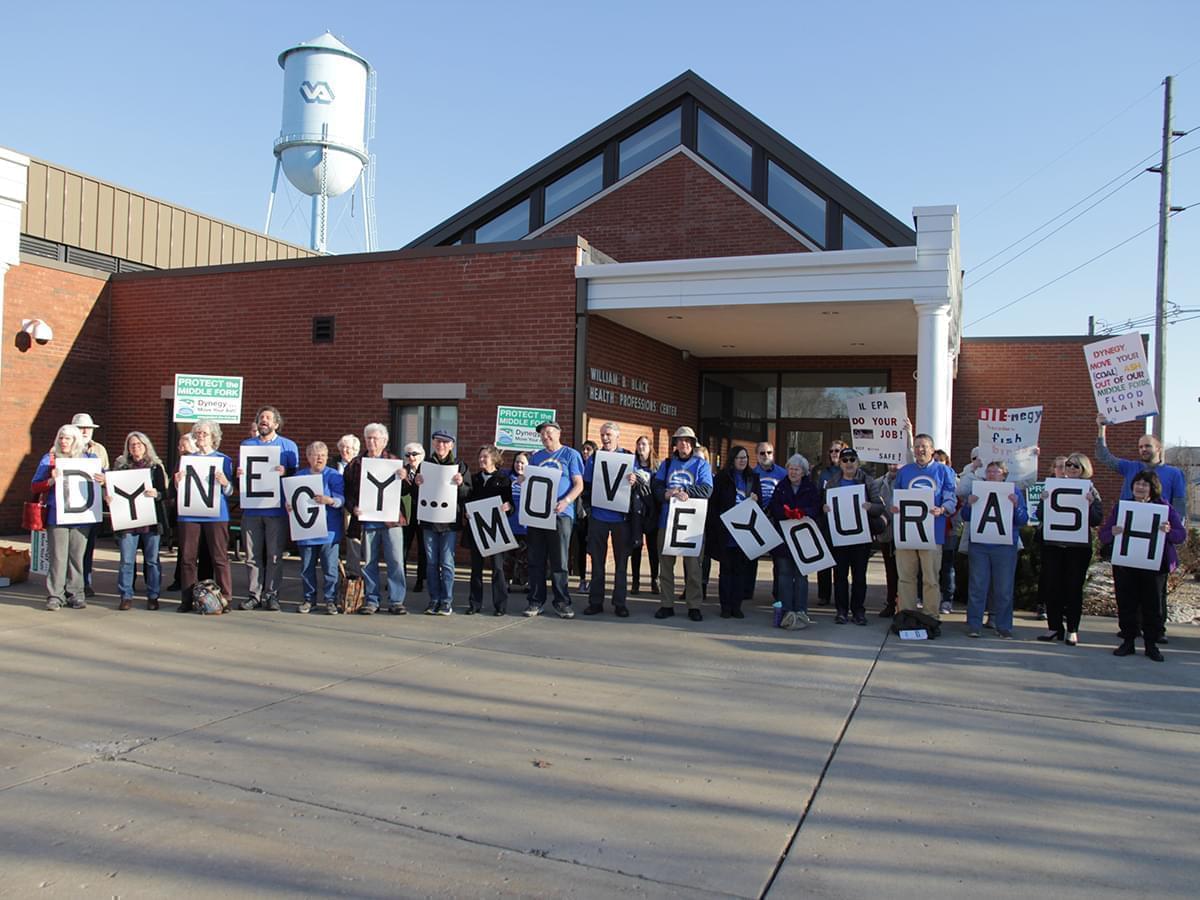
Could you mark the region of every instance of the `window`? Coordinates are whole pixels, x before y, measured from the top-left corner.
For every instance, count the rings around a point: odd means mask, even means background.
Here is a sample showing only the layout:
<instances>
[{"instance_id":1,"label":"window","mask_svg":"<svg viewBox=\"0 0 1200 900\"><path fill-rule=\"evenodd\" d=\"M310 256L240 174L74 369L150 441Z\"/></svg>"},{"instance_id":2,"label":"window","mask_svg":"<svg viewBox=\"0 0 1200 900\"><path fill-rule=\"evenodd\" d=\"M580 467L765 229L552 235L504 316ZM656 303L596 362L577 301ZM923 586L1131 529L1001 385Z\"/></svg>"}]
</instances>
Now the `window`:
<instances>
[{"instance_id":1,"label":"window","mask_svg":"<svg viewBox=\"0 0 1200 900\"><path fill-rule=\"evenodd\" d=\"M768 189L767 200L769 205L823 247L826 242L826 201L821 197L773 161L768 161Z\"/></svg>"},{"instance_id":2,"label":"window","mask_svg":"<svg viewBox=\"0 0 1200 900\"><path fill-rule=\"evenodd\" d=\"M868 231L854 219L844 213L842 218L843 234L843 249L855 249L878 248L886 246L883 242Z\"/></svg>"},{"instance_id":3,"label":"window","mask_svg":"<svg viewBox=\"0 0 1200 900\"><path fill-rule=\"evenodd\" d=\"M681 110L676 108L620 142L618 151L619 163L618 178L623 178L680 144L681 140Z\"/></svg>"},{"instance_id":4,"label":"window","mask_svg":"<svg viewBox=\"0 0 1200 900\"><path fill-rule=\"evenodd\" d=\"M736 135L704 110L698 112L697 149L703 156L747 190L751 189L752 148L750 144Z\"/></svg>"},{"instance_id":5,"label":"window","mask_svg":"<svg viewBox=\"0 0 1200 900\"><path fill-rule=\"evenodd\" d=\"M528 197L515 206L491 219L476 230L475 243L483 243L518 240L529 234L530 202Z\"/></svg>"},{"instance_id":6,"label":"window","mask_svg":"<svg viewBox=\"0 0 1200 900\"><path fill-rule=\"evenodd\" d=\"M398 456L402 454L403 445L412 442L420 443L429 453L430 449L430 436L435 430L443 429L457 437L458 431L458 414L457 405L448 403L434 404L406 405L400 402L393 402L391 406L390 441L390 451ZM456 454L460 450L456 443Z\"/></svg>"},{"instance_id":7,"label":"window","mask_svg":"<svg viewBox=\"0 0 1200 900\"><path fill-rule=\"evenodd\" d=\"M598 192L603 187L603 157L598 155L545 187L544 220L549 222Z\"/></svg>"},{"instance_id":8,"label":"window","mask_svg":"<svg viewBox=\"0 0 1200 900\"><path fill-rule=\"evenodd\" d=\"M781 401L779 414L781 418L818 419L841 419L847 416L847 400L871 393L887 392L888 381L887 372L829 372L825 373L782 373Z\"/></svg>"},{"instance_id":9,"label":"window","mask_svg":"<svg viewBox=\"0 0 1200 900\"><path fill-rule=\"evenodd\" d=\"M774 418L777 375L773 372L763 373L710 374L705 376L702 385L702 416L706 418L720 418L726 420L754 421Z\"/></svg>"}]
</instances>

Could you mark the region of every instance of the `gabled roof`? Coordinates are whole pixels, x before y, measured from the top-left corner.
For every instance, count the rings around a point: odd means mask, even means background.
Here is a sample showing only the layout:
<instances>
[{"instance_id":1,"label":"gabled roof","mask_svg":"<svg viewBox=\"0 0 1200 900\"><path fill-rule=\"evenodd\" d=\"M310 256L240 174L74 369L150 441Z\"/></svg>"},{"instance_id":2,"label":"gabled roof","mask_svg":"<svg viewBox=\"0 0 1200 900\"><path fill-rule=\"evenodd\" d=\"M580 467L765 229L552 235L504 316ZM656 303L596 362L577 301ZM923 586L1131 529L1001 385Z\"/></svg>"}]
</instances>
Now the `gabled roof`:
<instances>
[{"instance_id":1,"label":"gabled roof","mask_svg":"<svg viewBox=\"0 0 1200 900\"><path fill-rule=\"evenodd\" d=\"M916 232L692 71L687 71L539 162L409 243L406 247L433 246L453 241L467 230L486 221L522 199L543 184L603 151L607 146L682 103L700 104L846 213L876 234L886 245L909 246L916 244ZM684 119L682 143L695 149L695 131ZM605 186L609 186L611 175L607 176Z\"/></svg>"}]
</instances>

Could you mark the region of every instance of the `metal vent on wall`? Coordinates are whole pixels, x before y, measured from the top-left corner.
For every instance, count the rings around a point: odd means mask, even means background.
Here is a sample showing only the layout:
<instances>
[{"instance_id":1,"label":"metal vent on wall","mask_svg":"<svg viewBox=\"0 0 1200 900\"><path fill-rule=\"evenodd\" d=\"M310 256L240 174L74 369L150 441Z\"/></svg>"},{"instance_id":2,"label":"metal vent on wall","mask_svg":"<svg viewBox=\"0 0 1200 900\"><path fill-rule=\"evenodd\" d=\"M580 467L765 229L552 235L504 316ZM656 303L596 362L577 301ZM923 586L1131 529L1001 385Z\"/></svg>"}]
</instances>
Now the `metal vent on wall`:
<instances>
[{"instance_id":1,"label":"metal vent on wall","mask_svg":"<svg viewBox=\"0 0 1200 900\"><path fill-rule=\"evenodd\" d=\"M58 260L61 245L56 242L21 234L19 249L21 253L49 259Z\"/></svg>"},{"instance_id":2,"label":"metal vent on wall","mask_svg":"<svg viewBox=\"0 0 1200 900\"><path fill-rule=\"evenodd\" d=\"M108 255L96 253L69 246L66 249L66 262L76 265L112 273L116 273L118 269L118 263L116 258Z\"/></svg>"},{"instance_id":3,"label":"metal vent on wall","mask_svg":"<svg viewBox=\"0 0 1200 900\"><path fill-rule=\"evenodd\" d=\"M313 343L330 343L334 341L335 329L335 316L315 316L312 321L312 337Z\"/></svg>"}]
</instances>

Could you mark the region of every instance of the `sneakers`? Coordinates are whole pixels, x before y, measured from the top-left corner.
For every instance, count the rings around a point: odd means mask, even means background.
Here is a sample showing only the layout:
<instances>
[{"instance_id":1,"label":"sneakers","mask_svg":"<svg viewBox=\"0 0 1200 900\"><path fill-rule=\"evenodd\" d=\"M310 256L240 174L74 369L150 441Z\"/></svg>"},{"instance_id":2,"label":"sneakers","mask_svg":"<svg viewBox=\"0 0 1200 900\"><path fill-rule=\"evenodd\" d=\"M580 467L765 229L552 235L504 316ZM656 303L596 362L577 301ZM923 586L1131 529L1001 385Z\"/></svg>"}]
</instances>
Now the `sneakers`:
<instances>
[{"instance_id":1,"label":"sneakers","mask_svg":"<svg viewBox=\"0 0 1200 900\"><path fill-rule=\"evenodd\" d=\"M431 600L424 611L424 615L436 615L438 611L438 604Z\"/></svg>"},{"instance_id":2,"label":"sneakers","mask_svg":"<svg viewBox=\"0 0 1200 900\"><path fill-rule=\"evenodd\" d=\"M408 611L403 604L396 604L388 606L388 613L391 615L407 615Z\"/></svg>"},{"instance_id":3,"label":"sneakers","mask_svg":"<svg viewBox=\"0 0 1200 900\"><path fill-rule=\"evenodd\" d=\"M299 605L297 609L297 613L302 614L310 614L312 607L312 602L308 600L304 600Z\"/></svg>"},{"instance_id":4,"label":"sneakers","mask_svg":"<svg viewBox=\"0 0 1200 900\"><path fill-rule=\"evenodd\" d=\"M795 627L797 620L797 616L795 612L789 611L783 614L780 623L780 627L784 629L790 630Z\"/></svg>"},{"instance_id":5,"label":"sneakers","mask_svg":"<svg viewBox=\"0 0 1200 900\"><path fill-rule=\"evenodd\" d=\"M976 639L981 637L981 632L975 629L967 630L967 636L970 638L976 638Z\"/></svg>"},{"instance_id":6,"label":"sneakers","mask_svg":"<svg viewBox=\"0 0 1200 900\"><path fill-rule=\"evenodd\" d=\"M996 629L997 636L1003 639L1012 639L1013 635L1012 631L1005 629Z\"/></svg>"},{"instance_id":7,"label":"sneakers","mask_svg":"<svg viewBox=\"0 0 1200 900\"><path fill-rule=\"evenodd\" d=\"M953 613L953 604L949 601L944 601L940 604L939 611L939 615L948 615Z\"/></svg>"},{"instance_id":8,"label":"sneakers","mask_svg":"<svg viewBox=\"0 0 1200 900\"><path fill-rule=\"evenodd\" d=\"M46 602L46 609L49 611L56 611L62 608L63 604L62 600L58 598L49 598Z\"/></svg>"},{"instance_id":9,"label":"sneakers","mask_svg":"<svg viewBox=\"0 0 1200 900\"><path fill-rule=\"evenodd\" d=\"M240 609L244 611L251 611L259 607L259 602L253 598L248 598L240 604Z\"/></svg>"},{"instance_id":10,"label":"sneakers","mask_svg":"<svg viewBox=\"0 0 1200 900\"><path fill-rule=\"evenodd\" d=\"M359 614L368 616L373 615L378 611L378 607L371 605L363 605L359 610Z\"/></svg>"},{"instance_id":11,"label":"sneakers","mask_svg":"<svg viewBox=\"0 0 1200 900\"><path fill-rule=\"evenodd\" d=\"M691 621L698 622L703 620L702 612L698 609L688 609L688 616Z\"/></svg>"},{"instance_id":12,"label":"sneakers","mask_svg":"<svg viewBox=\"0 0 1200 900\"><path fill-rule=\"evenodd\" d=\"M673 608L660 606L660 607L654 614L654 618L659 619L664 619L675 616L675 612Z\"/></svg>"},{"instance_id":13,"label":"sneakers","mask_svg":"<svg viewBox=\"0 0 1200 900\"><path fill-rule=\"evenodd\" d=\"M858 626L865 626L868 624L865 615L856 615L853 619L853 623Z\"/></svg>"},{"instance_id":14,"label":"sneakers","mask_svg":"<svg viewBox=\"0 0 1200 900\"><path fill-rule=\"evenodd\" d=\"M266 601L265 608L269 611L281 611L280 603L276 596L273 595L268 597Z\"/></svg>"},{"instance_id":15,"label":"sneakers","mask_svg":"<svg viewBox=\"0 0 1200 900\"><path fill-rule=\"evenodd\" d=\"M453 615L453 609L451 603L448 601L443 601L438 604L435 614L439 616L449 616Z\"/></svg>"},{"instance_id":16,"label":"sneakers","mask_svg":"<svg viewBox=\"0 0 1200 900\"><path fill-rule=\"evenodd\" d=\"M502 609L494 609L492 615L495 617L502 617L506 615L506 610Z\"/></svg>"},{"instance_id":17,"label":"sneakers","mask_svg":"<svg viewBox=\"0 0 1200 900\"><path fill-rule=\"evenodd\" d=\"M1045 621L1047 620L1046 606L1042 604L1039 604L1036 609L1035 618L1036 620Z\"/></svg>"},{"instance_id":18,"label":"sneakers","mask_svg":"<svg viewBox=\"0 0 1200 900\"><path fill-rule=\"evenodd\" d=\"M477 609L473 606L468 606L468 608L464 611L464 615L475 615L482 611L481 609Z\"/></svg>"},{"instance_id":19,"label":"sneakers","mask_svg":"<svg viewBox=\"0 0 1200 900\"><path fill-rule=\"evenodd\" d=\"M590 581L586 579L581 579L576 593L587 594L590 590Z\"/></svg>"},{"instance_id":20,"label":"sneakers","mask_svg":"<svg viewBox=\"0 0 1200 900\"><path fill-rule=\"evenodd\" d=\"M744 619L746 614L740 609L733 609L731 612L732 617L738 619Z\"/></svg>"},{"instance_id":21,"label":"sneakers","mask_svg":"<svg viewBox=\"0 0 1200 900\"><path fill-rule=\"evenodd\" d=\"M582 613L586 616L592 616L604 613L603 606L589 604Z\"/></svg>"},{"instance_id":22,"label":"sneakers","mask_svg":"<svg viewBox=\"0 0 1200 900\"><path fill-rule=\"evenodd\" d=\"M330 602L325 605L325 611L327 615L335 616L339 614L339 610L336 602Z\"/></svg>"},{"instance_id":23,"label":"sneakers","mask_svg":"<svg viewBox=\"0 0 1200 900\"><path fill-rule=\"evenodd\" d=\"M555 602L552 605L554 610L561 619L574 619L575 613L571 606L565 603Z\"/></svg>"},{"instance_id":24,"label":"sneakers","mask_svg":"<svg viewBox=\"0 0 1200 900\"><path fill-rule=\"evenodd\" d=\"M541 607L534 605L530 605L524 610L523 615L530 618L540 616L543 611Z\"/></svg>"},{"instance_id":25,"label":"sneakers","mask_svg":"<svg viewBox=\"0 0 1200 900\"><path fill-rule=\"evenodd\" d=\"M70 609L83 609L87 607L87 603L84 597L79 595L75 595L69 599L67 604Z\"/></svg>"}]
</instances>

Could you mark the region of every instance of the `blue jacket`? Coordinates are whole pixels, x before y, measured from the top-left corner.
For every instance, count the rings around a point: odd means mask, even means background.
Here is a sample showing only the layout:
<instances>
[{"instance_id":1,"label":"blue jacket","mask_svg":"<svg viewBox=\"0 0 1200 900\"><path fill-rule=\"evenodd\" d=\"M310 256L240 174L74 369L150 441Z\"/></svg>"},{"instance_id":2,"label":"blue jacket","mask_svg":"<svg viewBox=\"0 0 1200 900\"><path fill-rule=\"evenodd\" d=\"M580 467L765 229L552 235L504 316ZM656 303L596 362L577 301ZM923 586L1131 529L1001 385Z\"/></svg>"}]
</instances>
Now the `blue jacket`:
<instances>
[{"instance_id":1,"label":"blue jacket","mask_svg":"<svg viewBox=\"0 0 1200 900\"><path fill-rule=\"evenodd\" d=\"M914 462L901 467L897 474L894 489L932 489L934 493L934 505L942 507L946 514L938 518L940 523L934 530L937 544L943 545L950 516L956 510L956 475L947 465L934 461L922 466Z\"/></svg>"},{"instance_id":2,"label":"blue jacket","mask_svg":"<svg viewBox=\"0 0 1200 900\"><path fill-rule=\"evenodd\" d=\"M340 542L342 536L344 516L342 508L345 502L344 477L327 464L320 474L322 478L322 493L334 499L334 504L325 507L328 535L324 538L315 538L296 541L297 546L320 546ZM314 474L308 466L294 473L301 476Z\"/></svg>"},{"instance_id":3,"label":"blue jacket","mask_svg":"<svg viewBox=\"0 0 1200 900\"><path fill-rule=\"evenodd\" d=\"M713 483L712 471L709 463L694 453L686 460L681 460L674 453L666 460L661 463L652 480L653 493L661 506L659 517L659 529L666 528L670 502L665 500L665 492L670 488L683 488L689 497L706 498L712 493Z\"/></svg>"}]
</instances>

